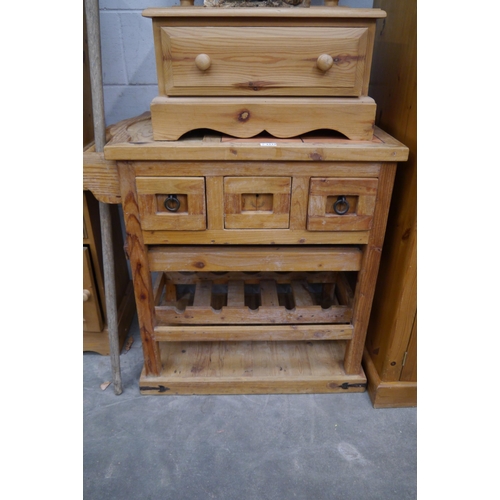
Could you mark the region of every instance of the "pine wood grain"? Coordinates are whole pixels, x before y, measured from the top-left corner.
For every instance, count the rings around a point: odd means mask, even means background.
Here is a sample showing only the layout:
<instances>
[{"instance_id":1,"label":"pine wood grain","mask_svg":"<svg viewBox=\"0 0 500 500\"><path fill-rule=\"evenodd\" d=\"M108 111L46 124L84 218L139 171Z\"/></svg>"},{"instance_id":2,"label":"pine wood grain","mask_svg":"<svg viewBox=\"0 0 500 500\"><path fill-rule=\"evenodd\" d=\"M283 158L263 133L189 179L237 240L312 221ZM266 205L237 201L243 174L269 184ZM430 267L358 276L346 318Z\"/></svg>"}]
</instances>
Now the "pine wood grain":
<instances>
[{"instance_id":1,"label":"pine wood grain","mask_svg":"<svg viewBox=\"0 0 500 500\"><path fill-rule=\"evenodd\" d=\"M344 341L295 342L291 341L275 342L161 342L163 370L159 376L153 377L142 373L139 382L141 394L167 395L176 394L261 394L284 393L334 393L363 392L366 388L366 378L363 372L355 375L348 375L344 372L342 364L345 347Z\"/></svg>"},{"instance_id":2,"label":"pine wood grain","mask_svg":"<svg viewBox=\"0 0 500 500\"><path fill-rule=\"evenodd\" d=\"M120 178L120 186L123 203L123 213L126 232L126 241L132 276L143 350L145 371L145 375L158 375L161 370L161 363L159 345L154 339L154 294L147 256L147 251L142 236L138 203L136 194L135 173L132 166L125 162L119 162L118 167Z\"/></svg>"},{"instance_id":3,"label":"pine wood grain","mask_svg":"<svg viewBox=\"0 0 500 500\"><path fill-rule=\"evenodd\" d=\"M229 270L240 271L284 271L293 270L300 271L359 270L361 262L361 252L358 248L348 247L333 247L317 246L312 248L296 247L258 247L254 246L240 247L183 246L164 249L160 247L152 247L148 253L149 267L151 271L225 271Z\"/></svg>"},{"instance_id":4,"label":"pine wood grain","mask_svg":"<svg viewBox=\"0 0 500 500\"><path fill-rule=\"evenodd\" d=\"M307 341L330 340L347 340L352 338L352 325L304 325L282 324L280 325L219 325L215 326L207 325L189 326L167 325L169 326L158 325L155 329L155 339L159 341L177 342L240 341Z\"/></svg>"},{"instance_id":5,"label":"pine wood grain","mask_svg":"<svg viewBox=\"0 0 500 500\"><path fill-rule=\"evenodd\" d=\"M266 131L273 136L280 138L292 137L315 130L328 129L342 133L351 140L364 141L371 141L373 137L376 107L375 102L369 97L355 97L347 99L336 97L327 98L323 97L306 98L302 97L250 97L171 97L159 96L154 98L151 104L151 114L154 141L171 141L179 139L183 134L196 129L205 128L242 138L249 138Z\"/></svg>"},{"instance_id":6,"label":"pine wood grain","mask_svg":"<svg viewBox=\"0 0 500 500\"><path fill-rule=\"evenodd\" d=\"M310 95L327 96L360 96L368 74L365 70L368 34L368 28L333 27L329 28L309 27L258 27L254 26L222 27L207 26L201 27L179 27L163 26L161 30L161 44L165 87L160 88L160 95L181 96L197 96L220 95L229 96L248 95L271 96L306 96ZM317 66L317 58L323 54L329 54L334 64L327 71L321 71ZM211 63L203 65L204 70L200 70L195 62L198 55L203 55ZM300 44L294 44L293 40L300 40Z\"/></svg>"},{"instance_id":7,"label":"pine wood grain","mask_svg":"<svg viewBox=\"0 0 500 500\"><path fill-rule=\"evenodd\" d=\"M392 163L383 164L378 184L377 201L373 219L373 225L371 230L368 244L363 248L363 256L361 270L358 276L354 297L353 316L352 323L355 329L353 340L348 343L344 363L346 373L357 373L360 369L368 324L370 315L380 260L395 173L397 165Z\"/></svg>"}]
</instances>

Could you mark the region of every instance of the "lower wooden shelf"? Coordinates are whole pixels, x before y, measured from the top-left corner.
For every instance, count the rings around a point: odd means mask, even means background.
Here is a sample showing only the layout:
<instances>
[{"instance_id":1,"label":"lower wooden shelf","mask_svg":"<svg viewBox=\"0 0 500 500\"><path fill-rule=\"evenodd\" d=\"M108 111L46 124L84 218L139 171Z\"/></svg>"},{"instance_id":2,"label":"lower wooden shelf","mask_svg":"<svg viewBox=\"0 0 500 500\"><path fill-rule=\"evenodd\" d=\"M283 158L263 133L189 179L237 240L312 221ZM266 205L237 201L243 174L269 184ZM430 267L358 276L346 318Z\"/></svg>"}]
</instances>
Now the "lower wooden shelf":
<instances>
[{"instance_id":1,"label":"lower wooden shelf","mask_svg":"<svg viewBox=\"0 0 500 500\"><path fill-rule=\"evenodd\" d=\"M358 375L346 375L343 365L346 341L283 341L281 342L160 342L162 370L159 376L145 376L144 369L139 382L141 394L147 395L206 394L252 394L365 392L367 380L361 368Z\"/></svg>"}]
</instances>

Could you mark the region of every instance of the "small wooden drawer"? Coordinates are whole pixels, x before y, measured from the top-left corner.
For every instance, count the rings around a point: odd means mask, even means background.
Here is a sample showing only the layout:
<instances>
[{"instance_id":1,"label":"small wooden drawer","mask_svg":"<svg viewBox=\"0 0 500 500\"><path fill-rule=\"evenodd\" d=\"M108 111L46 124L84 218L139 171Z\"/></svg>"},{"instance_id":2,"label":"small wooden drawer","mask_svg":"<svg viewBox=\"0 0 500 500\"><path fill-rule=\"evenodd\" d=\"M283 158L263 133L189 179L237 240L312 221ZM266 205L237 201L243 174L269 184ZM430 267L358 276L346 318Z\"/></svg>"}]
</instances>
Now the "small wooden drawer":
<instances>
[{"instance_id":1,"label":"small wooden drawer","mask_svg":"<svg viewBox=\"0 0 500 500\"><path fill-rule=\"evenodd\" d=\"M204 177L138 177L136 180L139 210L141 219L141 225L144 230L206 230L206 210L205 181Z\"/></svg>"},{"instance_id":2,"label":"small wooden drawer","mask_svg":"<svg viewBox=\"0 0 500 500\"><path fill-rule=\"evenodd\" d=\"M158 69L161 95L174 96L245 96L251 95L273 96L361 96L368 83L371 52L367 27L326 27L200 26L162 26L160 30L161 56L157 59L161 65Z\"/></svg>"},{"instance_id":3,"label":"small wooden drawer","mask_svg":"<svg viewBox=\"0 0 500 500\"><path fill-rule=\"evenodd\" d=\"M83 249L83 332L101 332L103 329L103 316L101 311L97 294L98 291L95 282L95 278L91 260L90 249L84 246Z\"/></svg>"},{"instance_id":4,"label":"small wooden drawer","mask_svg":"<svg viewBox=\"0 0 500 500\"><path fill-rule=\"evenodd\" d=\"M370 178L311 178L310 183L307 223L307 229L313 231L362 231L371 229L376 199L378 180Z\"/></svg>"},{"instance_id":5,"label":"small wooden drawer","mask_svg":"<svg viewBox=\"0 0 500 500\"><path fill-rule=\"evenodd\" d=\"M289 227L290 217L291 177L224 177L224 228L229 229L281 229Z\"/></svg>"}]
</instances>

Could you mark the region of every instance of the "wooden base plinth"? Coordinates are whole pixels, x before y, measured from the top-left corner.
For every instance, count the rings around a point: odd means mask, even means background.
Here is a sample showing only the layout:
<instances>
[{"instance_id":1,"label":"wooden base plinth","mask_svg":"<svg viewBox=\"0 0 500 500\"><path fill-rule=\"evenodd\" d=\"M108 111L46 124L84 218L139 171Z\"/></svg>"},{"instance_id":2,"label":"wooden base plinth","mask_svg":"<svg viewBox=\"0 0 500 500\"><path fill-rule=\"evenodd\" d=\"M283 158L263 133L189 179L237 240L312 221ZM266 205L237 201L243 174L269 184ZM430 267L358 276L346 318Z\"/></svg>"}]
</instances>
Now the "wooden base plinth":
<instances>
[{"instance_id":1,"label":"wooden base plinth","mask_svg":"<svg viewBox=\"0 0 500 500\"><path fill-rule=\"evenodd\" d=\"M118 311L118 323L119 351L122 349L133 318L136 311L132 282L130 282L120 304ZM101 332L83 332L83 351L90 351L98 353L102 355L110 355L109 342L109 332L107 323Z\"/></svg>"},{"instance_id":2,"label":"wooden base plinth","mask_svg":"<svg viewBox=\"0 0 500 500\"><path fill-rule=\"evenodd\" d=\"M365 392L367 380L362 370L356 375L346 375L343 366L345 347L345 341L320 341L300 342L284 341L282 342L161 342L162 373L158 376L145 376L144 370L140 378L140 390L143 395L242 394L319 393Z\"/></svg>"},{"instance_id":3,"label":"wooden base plinth","mask_svg":"<svg viewBox=\"0 0 500 500\"><path fill-rule=\"evenodd\" d=\"M210 129L239 138L250 138L264 131L278 138L288 138L316 130L326 129L338 131L352 140L371 141L373 136L376 108L375 101L369 97L351 98L243 98L192 97L188 98L158 96L151 102L151 115L154 141L177 140L184 134L195 129Z\"/></svg>"},{"instance_id":4,"label":"wooden base plinth","mask_svg":"<svg viewBox=\"0 0 500 500\"><path fill-rule=\"evenodd\" d=\"M387 381L382 381L368 353L365 348L363 359L363 366L366 372L368 380L368 392L373 405L375 409L386 408L392 408L413 407L417 407L417 382Z\"/></svg>"}]
</instances>

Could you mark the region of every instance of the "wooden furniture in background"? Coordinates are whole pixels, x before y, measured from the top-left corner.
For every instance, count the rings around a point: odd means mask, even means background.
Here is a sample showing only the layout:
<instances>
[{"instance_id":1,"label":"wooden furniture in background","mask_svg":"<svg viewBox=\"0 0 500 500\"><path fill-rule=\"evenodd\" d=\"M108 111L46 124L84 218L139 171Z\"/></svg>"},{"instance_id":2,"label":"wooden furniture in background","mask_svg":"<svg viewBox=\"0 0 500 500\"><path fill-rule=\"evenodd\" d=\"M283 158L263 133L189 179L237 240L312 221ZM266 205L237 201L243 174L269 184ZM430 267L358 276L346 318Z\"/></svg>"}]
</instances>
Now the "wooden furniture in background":
<instances>
[{"instance_id":1,"label":"wooden furniture in background","mask_svg":"<svg viewBox=\"0 0 500 500\"><path fill-rule=\"evenodd\" d=\"M93 351L105 355L110 355L105 297L101 233L98 201L89 190L84 190L83 195L83 351ZM118 322L119 346L121 350L135 312L135 303L133 293L133 286L129 276L129 272L123 247L123 235L121 231L121 217L117 206L110 206L113 229L113 245L115 260L116 288L116 295L118 303ZM83 151L92 151L92 145L94 138L92 103L88 54L88 47L85 11L84 7L83 55Z\"/></svg>"},{"instance_id":2,"label":"wooden furniture in background","mask_svg":"<svg viewBox=\"0 0 500 500\"><path fill-rule=\"evenodd\" d=\"M377 101L377 124L386 130L409 147L409 158L407 164L397 172L382 259L379 279L376 290L373 309L368 330L364 362L369 384L369 392L375 408L390 407L417 406L417 178L417 69L416 44L417 0L375 0L374 6L382 8L388 13L387 19L380 22L376 34L370 94Z\"/></svg>"}]
</instances>

